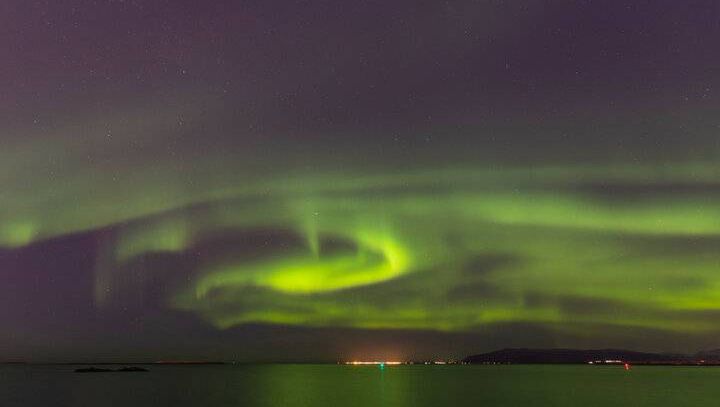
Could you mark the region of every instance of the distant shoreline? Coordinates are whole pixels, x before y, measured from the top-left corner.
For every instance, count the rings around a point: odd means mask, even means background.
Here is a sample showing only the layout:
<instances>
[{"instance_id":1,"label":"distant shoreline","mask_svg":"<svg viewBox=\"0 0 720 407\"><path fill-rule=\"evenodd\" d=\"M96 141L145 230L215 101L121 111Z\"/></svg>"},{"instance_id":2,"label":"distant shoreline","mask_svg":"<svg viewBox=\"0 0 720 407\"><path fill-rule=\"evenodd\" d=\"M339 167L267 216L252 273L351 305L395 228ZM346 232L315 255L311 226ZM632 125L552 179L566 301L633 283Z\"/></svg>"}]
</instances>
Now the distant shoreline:
<instances>
[{"instance_id":1,"label":"distant shoreline","mask_svg":"<svg viewBox=\"0 0 720 407\"><path fill-rule=\"evenodd\" d=\"M381 367L403 365L429 365L433 366L444 365L581 365L604 366L620 365L645 366L696 366L711 367L720 366L720 350L701 351L691 355L674 353L653 353L619 349L584 349L550 348L546 349L532 348L506 348L490 352L471 355L462 359L404 360L398 359L388 360L316 361L248 361L186 360L124 361L99 361L39 362L12 360L0 362L0 365L11 366L39 365L50 366L197 366L220 365L264 365L283 364L306 365L376 365Z\"/></svg>"},{"instance_id":2,"label":"distant shoreline","mask_svg":"<svg viewBox=\"0 0 720 407\"><path fill-rule=\"evenodd\" d=\"M0 362L0 366L24 366L29 367L52 366L130 366L171 366L176 367L181 366L185 367L216 366L254 366L289 365L308 365L341 366L352 368L373 367L369 365L357 366L343 363L329 362L257 362L237 363L219 362L213 363L175 364L158 364L149 362L131 363L104 362L98 363L8 363ZM427 364L420 362L405 362L398 364L385 365L389 368L394 367L470 367L493 366L581 366L596 367L600 366L621 368L624 364L592 364L585 362L499 362L477 363L431 364ZM705 367L709 368L720 367L720 362L705 363L693 362L682 363L662 362L655 363L627 362L633 367Z\"/></svg>"}]
</instances>

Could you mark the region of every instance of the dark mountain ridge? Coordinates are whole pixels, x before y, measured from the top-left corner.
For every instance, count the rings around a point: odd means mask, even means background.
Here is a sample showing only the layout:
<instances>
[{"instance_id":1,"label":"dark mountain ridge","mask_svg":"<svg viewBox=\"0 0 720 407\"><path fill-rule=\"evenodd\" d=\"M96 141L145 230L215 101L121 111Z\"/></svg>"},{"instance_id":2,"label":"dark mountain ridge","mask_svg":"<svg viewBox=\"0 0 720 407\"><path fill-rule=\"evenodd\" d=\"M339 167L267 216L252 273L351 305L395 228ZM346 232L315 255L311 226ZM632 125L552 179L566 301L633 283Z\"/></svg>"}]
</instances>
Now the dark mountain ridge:
<instances>
[{"instance_id":1,"label":"dark mountain ridge","mask_svg":"<svg viewBox=\"0 0 720 407\"><path fill-rule=\"evenodd\" d=\"M486 353L468 356L462 361L472 364L586 364L590 363L597 364L617 364L621 363L640 364L720 364L720 353L712 352L699 352L694 355L673 354L665 353L651 353L617 349L597 349L593 350L575 349L567 349L561 348L551 349L508 348Z\"/></svg>"}]
</instances>

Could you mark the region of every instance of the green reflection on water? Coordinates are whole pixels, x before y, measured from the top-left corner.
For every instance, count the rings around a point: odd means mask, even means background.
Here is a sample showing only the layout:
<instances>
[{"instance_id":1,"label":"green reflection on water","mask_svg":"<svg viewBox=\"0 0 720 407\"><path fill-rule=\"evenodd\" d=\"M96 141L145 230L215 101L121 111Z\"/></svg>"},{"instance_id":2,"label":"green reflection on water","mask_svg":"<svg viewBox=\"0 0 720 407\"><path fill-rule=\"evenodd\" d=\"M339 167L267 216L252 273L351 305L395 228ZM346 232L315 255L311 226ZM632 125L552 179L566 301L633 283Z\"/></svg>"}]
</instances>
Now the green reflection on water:
<instances>
[{"instance_id":1,"label":"green reflection on water","mask_svg":"<svg viewBox=\"0 0 720 407\"><path fill-rule=\"evenodd\" d=\"M0 402L4 407L35 405L76 406L132 406L137 407L167 405L178 407L203 405L212 406L314 406L529 406L715 406L720 395L720 369L703 367L635 367L628 372L619 366L387 366L302 365L225 365L221 366L153 366L149 374L74 375L71 367L63 366L0 367Z\"/></svg>"}]
</instances>

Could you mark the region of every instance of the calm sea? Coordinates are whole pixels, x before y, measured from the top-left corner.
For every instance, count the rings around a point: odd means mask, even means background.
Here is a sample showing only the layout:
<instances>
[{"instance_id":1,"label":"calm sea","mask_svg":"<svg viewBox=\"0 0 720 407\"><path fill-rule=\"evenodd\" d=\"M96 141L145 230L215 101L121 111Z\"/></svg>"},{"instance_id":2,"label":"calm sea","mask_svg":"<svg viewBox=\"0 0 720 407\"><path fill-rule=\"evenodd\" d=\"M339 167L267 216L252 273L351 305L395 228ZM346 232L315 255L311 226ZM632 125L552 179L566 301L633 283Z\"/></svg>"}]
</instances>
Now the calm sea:
<instances>
[{"instance_id":1,"label":"calm sea","mask_svg":"<svg viewBox=\"0 0 720 407\"><path fill-rule=\"evenodd\" d=\"M166 406L180 407L187 406L310 406L314 407L331 406L565 406L716 406L720 404L720 368L698 367L635 367L629 371L613 366L391 366L381 369L375 366L305 365L211 365L205 366L151 366L149 373L104 373L84 374L74 373L72 366L0 366L0 406L125 406L129 407Z\"/></svg>"}]
</instances>

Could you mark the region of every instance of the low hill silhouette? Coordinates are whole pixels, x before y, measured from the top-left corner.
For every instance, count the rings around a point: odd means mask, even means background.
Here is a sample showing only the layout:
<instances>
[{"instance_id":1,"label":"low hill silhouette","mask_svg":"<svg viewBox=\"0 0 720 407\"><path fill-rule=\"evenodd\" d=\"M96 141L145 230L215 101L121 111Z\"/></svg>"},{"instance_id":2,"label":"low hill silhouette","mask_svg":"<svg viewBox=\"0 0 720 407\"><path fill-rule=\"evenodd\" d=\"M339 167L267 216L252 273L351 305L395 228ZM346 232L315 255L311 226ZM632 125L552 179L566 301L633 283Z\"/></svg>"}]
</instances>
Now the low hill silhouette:
<instances>
[{"instance_id":1,"label":"low hill silhouette","mask_svg":"<svg viewBox=\"0 0 720 407\"><path fill-rule=\"evenodd\" d=\"M600 349L594 350L572 349L539 349L517 348L508 348L487 353L468 356L462 361L472 364L563 364L598 363L618 363L651 364L693 364L706 362L694 356L678 354L649 353L618 349ZM719 362L718 358L711 358L715 362Z\"/></svg>"}]
</instances>

